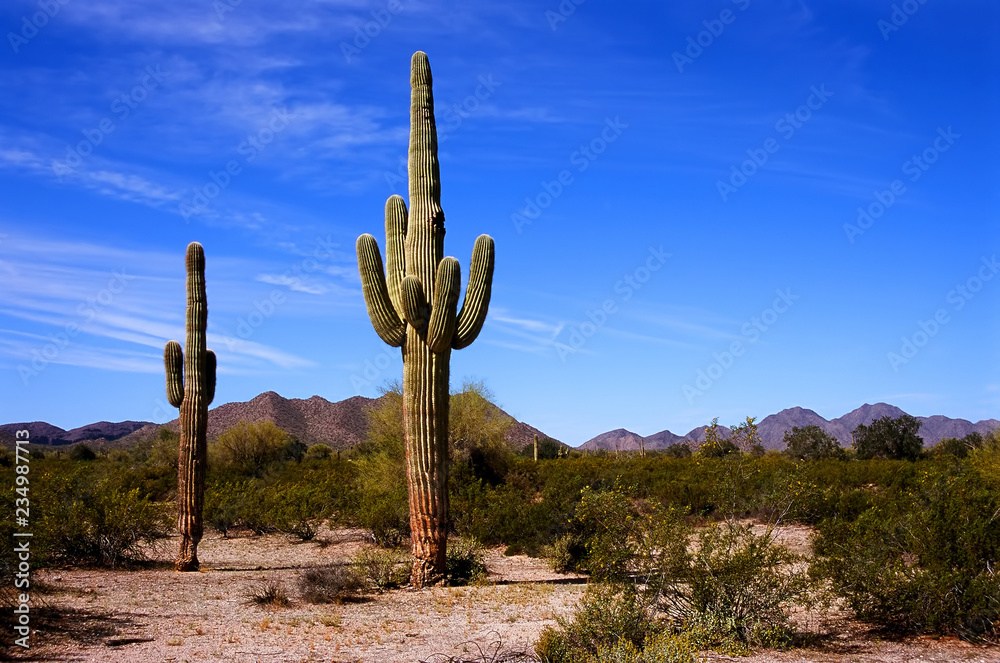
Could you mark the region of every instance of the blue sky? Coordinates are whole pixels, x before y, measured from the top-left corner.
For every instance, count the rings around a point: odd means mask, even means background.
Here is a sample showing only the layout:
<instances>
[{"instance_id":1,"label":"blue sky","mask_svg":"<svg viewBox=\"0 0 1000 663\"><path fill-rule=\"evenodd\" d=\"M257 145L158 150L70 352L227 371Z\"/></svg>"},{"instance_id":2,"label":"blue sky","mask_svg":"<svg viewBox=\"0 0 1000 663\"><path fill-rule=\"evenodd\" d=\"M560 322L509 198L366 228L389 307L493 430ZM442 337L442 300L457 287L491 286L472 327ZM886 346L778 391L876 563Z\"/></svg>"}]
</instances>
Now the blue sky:
<instances>
[{"instance_id":1,"label":"blue sky","mask_svg":"<svg viewBox=\"0 0 1000 663\"><path fill-rule=\"evenodd\" d=\"M1000 9L988 1L750 0L681 3L368 1L172 2L4 2L0 18L0 357L3 421L44 420L68 429L98 420L169 420L177 414L164 400L162 347L169 338L183 339L185 245L196 239L206 248L210 345L220 357L216 405L273 390L289 398L375 396L379 385L402 374L400 356L376 337L364 309L353 244L363 231L382 237L384 199L406 189L398 170L407 146L410 55L424 49L434 71L447 253L460 259L465 277L475 236L492 234L497 253L491 311L479 340L452 357L452 383L482 378L508 412L573 445L618 426L646 435L668 428L680 434L717 416L724 425L799 405L832 419L866 402L889 401L913 414L1000 419L1000 308L997 131Z\"/></svg>"}]
</instances>

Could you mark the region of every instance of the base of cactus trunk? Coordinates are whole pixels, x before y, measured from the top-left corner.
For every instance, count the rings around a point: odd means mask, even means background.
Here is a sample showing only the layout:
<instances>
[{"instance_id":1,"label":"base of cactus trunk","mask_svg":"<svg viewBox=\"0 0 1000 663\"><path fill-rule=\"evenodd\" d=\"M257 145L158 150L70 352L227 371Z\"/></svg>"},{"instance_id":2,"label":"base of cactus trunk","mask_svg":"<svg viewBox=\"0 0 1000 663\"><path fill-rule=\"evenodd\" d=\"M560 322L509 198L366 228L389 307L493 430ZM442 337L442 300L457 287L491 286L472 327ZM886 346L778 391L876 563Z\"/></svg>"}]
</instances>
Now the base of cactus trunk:
<instances>
[{"instance_id":1,"label":"base of cactus trunk","mask_svg":"<svg viewBox=\"0 0 1000 663\"><path fill-rule=\"evenodd\" d=\"M411 577L410 582L412 587L416 588L420 588L444 584L446 579L444 571L435 568L435 565L428 561L419 559L415 559L411 571Z\"/></svg>"},{"instance_id":2,"label":"base of cactus trunk","mask_svg":"<svg viewBox=\"0 0 1000 663\"><path fill-rule=\"evenodd\" d=\"M184 535L182 539L180 551L175 561L175 572L195 572L199 571L200 565L197 556L197 542L193 541L190 537Z\"/></svg>"}]
</instances>

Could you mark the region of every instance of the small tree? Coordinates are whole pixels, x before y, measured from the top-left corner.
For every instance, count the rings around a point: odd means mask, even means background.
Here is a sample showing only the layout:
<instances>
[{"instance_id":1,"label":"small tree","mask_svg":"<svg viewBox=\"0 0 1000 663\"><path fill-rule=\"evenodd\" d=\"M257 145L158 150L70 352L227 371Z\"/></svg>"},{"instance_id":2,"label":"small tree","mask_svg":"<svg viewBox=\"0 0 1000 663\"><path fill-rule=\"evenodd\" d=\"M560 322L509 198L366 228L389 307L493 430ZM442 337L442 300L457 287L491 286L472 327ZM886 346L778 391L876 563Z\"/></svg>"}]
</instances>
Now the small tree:
<instances>
[{"instance_id":1,"label":"small tree","mask_svg":"<svg viewBox=\"0 0 1000 663\"><path fill-rule=\"evenodd\" d=\"M718 418L715 417L705 431L705 440L699 447L699 454L706 457L713 457L717 458L740 453L740 449L728 438L722 438L718 430Z\"/></svg>"},{"instance_id":2,"label":"small tree","mask_svg":"<svg viewBox=\"0 0 1000 663\"><path fill-rule=\"evenodd\" d=\"M449 424L449 454L453 464L467 463L476 476L495 484L501 482L514 454L506 439L506 435L514 421L493 404L494 394L480 381L465 380L460 392L452 394Z\"/></svg>"},{"instance_id":3,"label":"small tree","mask_svg":"<svg viewBox=\"0 0 1000 663\"><path fill-rule=\"evenodd\" d=\"M330 457L333 453L332 448L328 445L322 443L318 443L308 447L304 457L307 460L324 460Z\"/></svg>"},{"instance_id":4,"label":"small tree","mask_svg":"<svg viewBox=\"0 0 1000 663\"><path fill-rule=\"evenodd\" d=\"M897 418L885 416L873 422L868 426L861 424L852 432L853 444L859 460L874 459L915 460L919 457L923 447L922 440L917 434L921 425L917 418L904 414Z\"/></svg>"},{"instance_id":5,"label":"small tree","mask_svg":"<svg viewBox=\"0 0 1000 663\"><path fill-rule=\"evenodd\" d=\"M765 451L761 441L756 423L756 418L748 416L743 423L733 426L731 430L730 442L735 446L742 451L750 454L755 457L759 457L764 455Z\"/></svg>"},{"instance_id":6,"label":"small tree","mask_svg":"<svg viewBox=\"0 0 1000 663\"><path fill-rule=\"evenodd\" d=\"M933 453L936 455L950 454L958 458L964 458L968 456L970 452L983 447L984 439L980 433L974 431L961 438L945 438L939 441L933 448Z\"/></svg>"},{"instance_id":7,"label":"small tree","mask_svg":"<svg viewBox=\"0 0 1000 663\"><path fill-rule=\"evenodd\" d=\"M784 454L792 459L804 460L840 459L845 457L845 453L836 438L830 435L816 425L809 425L802 428L795 426L789 431L785 431L784 440L786 447Z\"/></svg>"},{"instance_id":8,"label":"small tree","mask_svg":"<svg viewBox=\"0 0 1000 663\"><path fill-rule=\"evenodd\" d=\"M96 453L87 445L83 443L76 443L71 449L69 453L69 459L76 461L91 461L96 459Z\"/></svg>"},{"instance_id":9,"label":"small tree","mask_svg":"<svg viewBox=\"0 0 1000 663\"><path fill-rule=\"evenodd\" d=\"M666 456L677 458L687 458L691 457L692 453L690 446L686 443L682 442L677 442L669 446L663 451Z\"/></svg>"},{"instance_id":10,"label":"small tree","mask_svg":"<svg viewBox=\"0 0 1000 663\"><path fill-rule=\"evenodd\" d=\"M251 476L261 476L268 466L283 460L294 457L300 450L294 438L270 421L251 422L241 421L218 436L213 445L214 455L219 467L227 466L239 473Z\"/></svg>"}]
</instances>

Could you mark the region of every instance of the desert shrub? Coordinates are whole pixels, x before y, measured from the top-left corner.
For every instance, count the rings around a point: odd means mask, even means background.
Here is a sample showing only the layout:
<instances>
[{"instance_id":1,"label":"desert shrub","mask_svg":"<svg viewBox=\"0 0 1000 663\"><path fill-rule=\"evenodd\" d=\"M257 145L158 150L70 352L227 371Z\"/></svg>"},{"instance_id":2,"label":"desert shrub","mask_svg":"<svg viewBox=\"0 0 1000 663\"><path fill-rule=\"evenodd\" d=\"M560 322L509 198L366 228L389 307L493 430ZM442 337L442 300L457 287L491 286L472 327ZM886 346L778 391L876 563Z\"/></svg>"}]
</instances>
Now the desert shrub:
<instances>
[{"instance_id":1,"label":"desert shrub","mask_svg":"<svg viewBox=\"0 0 1000 663\"><path fill-rule=\"evenodd\" d=\"M586 663L695 663L699 660L693 645L687 636L662 632L650 636L641 649L628 641L620 641L614 645L603 645L599 647L597 655L586 659Z\"/></svg>"},{"instance_id":2,"label":"desert shrub","mask_svg":"<svg viewBox=\"0 0 1000 663\"><path fill-rule=\"evenodd\" d=\"M552 460L560 457L563 447L559 442L548 437L543 436L538 439L538 460ZM534 459L534 442L524 445L519 451L518 456L523 458L530 459Z\"/></svg>"},{"instance_id":3,"label":"desert shrub","mask_svg":"<svg viewBox=\"0 0 1000 663\"><path fill-rule=\"evenodd\" d=\"M514 454L506 439L506 434L515 421L493 405L494 396L483 382L465 380L460 391L451 395L449 421L449 454L453 465L467 464L474 476L494 486L502 483L512 463Z\"/></svg>"},{"instance_id":4,"label":"desert shrub","mask_svg":"<svg viewBox=\"0 0 1000 663\"><path fill-rule=\"evenodd\" d=\"M359 456L354 463L357 473L354 519L358 525L370 531L374 542L381 547L396 548L409 534L409 512L402 410L401 384L393 383L384 389L381 404L368 410L368 429L365 442L359 446Z\"/></svg>"},{"instance_id":5,"label":"desert shrub","mask_svg":"<svg viewBox=\"0 0 1000 663\"><path fill-rule=\"evenodd\" d=\"M861 424L852 431L853 446L859 459L864 460L875 458L899 460L917 460L922 452L923 443L918 434L921 423L913 416L904 414L897 418L884 416L868 425Z\"/></svg>"},{"instance_id":6,"label":"desert shrub","mask_svg":"<svg viewBox=\"0 0 1000 663\"><path fill-rule=\"evenodd\" d=\"M240 421L222 433L209 444L209 453L210 465L222 472L227 471L246 476L262 476L266 470L284 461L300 457L305 449L286 432L269 420L253 422Z\"/></svg>"},{"instance_id":7,"label":"desert shrub","mask_svg":"<svg viewBox=\"0 0 1000 663\"><path fill-rule=\"evenodd\" d=\"M621 487L599 492L586 487L581 493L581 501L577 506L574 519L576 526L574 532L578 541L582 542L585 554L576 566L590 573L595 580L623 581L629 576L630 564L636 553L637 537L641 536L640 529L643 523L635 511L631 499Z\"/></svg>"},{"instance_id":8,"label":"desert shrub","mask_svg":"<svg viewBox=\"0 0 1000 663\"><path fill-rule=\"evenodd\" d=\"M735 454L739 454L741 450L730 438L723 438L723 431L719 430L718 418L714 418L705 430L705 439L699 446L698 451L698 455L705 458L719 458Z\"/></svg>"},{"instance_id":9,"label":"desert shrub","mask_svg":"<svg viewBox=\"0 0 1000 663\"><path fill-rule=\"evenodd\" d=\"M142 454L141 461L150 466L165 469L176 474L179 460L179 433L164 426L157 430L156 436L146 445L142 445L135 450L137 456Z\"/></svg>"},{"instance_id":10,"label":"desert shrub","mask_svg":"<svg viewBox=\"0 0 1000 663\"><path fill-rule=\"evenodd\" d=\"M846 455L836 438L830 435L816 425L809 425L802 428L795 426L790 430L785 431L783 439L786 446L784 454L790 458L798 460L842 459Z\"/></svg>"},{"instance_id":11,"label":"desert shrub","mask_svg":"<svg viewBox=\"0 0 1000 663\"><path fill-rule=\"evenodd\" d=\"M279 607L287 607L290 603L289 597L282 583L275 579L267 579L258 582L251 588L247 596L248 601L260 606Z\"/></svg>"},{"instance_id":12,"label":"desert shrub","mask_svg":"<svg viewBox=\"0 0 1000 663\"><path fill-rule=\"evenodd\" d=\"M820 523L813 573L830 580L834 591L844 598L860 619L894 632L911 633L955 634L968 639L995 639L1000 633L1000 581L995 570L1000 558L1000 500L993 477L984 476L962 463L930 466L916 484L906 490L880 492L874 496L872 508L851 521L833 517Z\"/></svg>"},{"instance_id":13,"label":"desert shrub","mask_svg":"<svg viewBox=\"0 0 1000 663\"><path fill-rule=\"evenodd\" d=\"M487 577L487 572L484 559L484 551L481 545L473 539L462 537L448 540L446 552L446 577L449 584L455 586L485 581Z\"/></svg>"},{"instance_id":14,"label":"desert shrub","mask_svg":"<svg viewBox=\"0 0 1000 663\"><path fill-rule=\"evenodd\" d=\"M330 457L333 453L333 449L329 446L323 443L319 443L308 447L304 457L305 460L324 460Z\"/></svg>"},{"instance_id":15,"label":"desert shrub","mask_svg":"<svg viewBox=\"0 0 1000 663\"><path fill-rule=\"evenodd\" d=\"M687 443L680 442L669 445L663 452L667 456L675 458L687 458L691 457L692 453L690 446Z\"/></svg>"},{"instance_id":16,"label":"desert shrub","mask_svg":"<svg viewBox=\"0 0 1000 663\"><path fill-rule=\"evenodd\" d=\"M87 445L83 443L77 443L71 447L68 456L70 460L77 461L91 461L96 459L97 457L96 453Z\"/></svg>"},{"instance_id":17,"label":"desert shrub","mask_svg":"<svg viewBox=\"0 0 1000 663\"><path fill-rule=\"evenodd\" d=\"M586 553L586 547L575 535L565 534L557 539L550 545L543 546L541 553L548 561L554 572L565 573L577 570L577 565Z\"/></svg>"},{"instance_id":18,"label":"desert shrub","mask_svg":"<svg viewBox=\"0 0 1000 663\"><path fill-rule=\"evenodd\" d=\"M365 588L365 580L354 565L348 564L309 568L300 575L298 582L299 590L303 600L312 603L340 603L361 594Z\"/></svg>"},{"instance_id":19,"label":"desert shrub","mask_svg":"<svg viewBox=\"0 0 1000 663\"><path fill-rule=\"evenodd\" d=\"M494 486L474 476L470 467L458 466L450 478L450 496L452 525L457 534L474 538L488 545L506 544L511 553L523 552L534 553L565 530L563 526L569 515L562 504L536 499L536 489L520 470L509 473L506 484Z\"/></svg>"},{"instance_id":20,"label":"desert shrub","mask_svg":"<svg viewBox=\"0 0 1000 663\"><path fill-rule=\"evenodd\" d=\"M242 524L243 509L247 498L246 481L234 482L211 483L206 488L204 499L203 516L205 522L226 537L231 530Z\"/></svg>"},{"instance_id":21,"label":"desert shrub","mask_svg":"<svg viewBox=\"0 0 1000 663\"><path fill-rule=\"evenodd\" d=\"M536 643L536 654L544 661L550 663L576 663L603 660L594 658L604 651L625 645L641 651L643 643L657 628L647 605L641 598L632 584L594 583L588 585L579 606L571 619L559 618L557 628L547 628Z\"/></svg>"},{"instance_id":22,"label":"desert shrub","mask_svg":"<svg viewBox=\"0 0 1000 663\"><path fill-rule=\"evenodd\" d=\"M369 479L363 481L359 497L360 502L356 516L357 523L370 532L373 540L377 545L388 548L397 548L410 535L408 495L405 483L397 481L394 485L380 486Z\"/></svg>"},{"instance_id":23,"label":"desert shrub","mask_svg":"<svg viewBox=\"0 0 1000 663\"><path fill-rule=\"evenodd\" d=\"M727 438L703 442L698 449L698 454L703 457L708 458L720 458L741 453L739 448L730 440Z\"/></svg>"},{"instance_id":24,"label":"desert shrub","mask_svg":"<svg viewBox=\"0 0 1000 663\"><path fill-rule=\"evenodd\" d=\"M939 441L931 450L932 455L939 456L947 454L955 456L957 458L965 458L972 452L983 447L984 441L984 437L979 433L974 431L961 438L945 438Z\"/></svg>"},{"instance_id":25,"label":"desert shrub","mask_svg":"<svg viewBox=\"0 0 1000 663\"><path fill-rule=\"evenodd\" d=\"M735 643L772 647L787 644L792 633L786 610L793 605L808 605L814 584L805 570L795 567L800 557L775 542L773 530L755 535L751 526L733 521L723 521L698 532L693 550L676 545L668 548L651 568L649 590L655 593L657 608L667 615L676 626L688 629L695 627L705 645L728 647Z\"/></svg>"},{"instance_id":26,"label":"desert shrub","mask_svg":"<svg viewBox=\"0 0 1000 663\"><path fill-rule=\"evenodd\" d=\"M265 492L267 502L274 517L274 526L277 531L294 536L302 541L309 541L315 537L318 527L331 512L332 506L329 496L322 491L322 485L309 483L297 484L278 483L268 487Z\"/></svg>"},{"instance_id":27,"label":"desert shrub","mask_svg":"<svg viewBox=\"0 0 1000 663\"><path fill-rule=\"evenodd\" d=\"M408 557L397 549L390 550L374 547L365 547L353 558L352 562L364 578L379 591L384 591L405 585L409 579Z\"/></svg>"},{"instance_id":28,"label":"desert shrub","mask_svg":"<svg viewBox=\"0 0 1000 663\"><path fill-rule=\"evenodd\" d=\"M40 517L34 519L40 545L54 561L112 567L146 560L146 547L167 536L172 519L164 509L141 495L139 489L123 490L121 474L97 478L82 470L66 473L44 473L32 483L33 506L37 505Z\"/></svg>"}]
</instances>

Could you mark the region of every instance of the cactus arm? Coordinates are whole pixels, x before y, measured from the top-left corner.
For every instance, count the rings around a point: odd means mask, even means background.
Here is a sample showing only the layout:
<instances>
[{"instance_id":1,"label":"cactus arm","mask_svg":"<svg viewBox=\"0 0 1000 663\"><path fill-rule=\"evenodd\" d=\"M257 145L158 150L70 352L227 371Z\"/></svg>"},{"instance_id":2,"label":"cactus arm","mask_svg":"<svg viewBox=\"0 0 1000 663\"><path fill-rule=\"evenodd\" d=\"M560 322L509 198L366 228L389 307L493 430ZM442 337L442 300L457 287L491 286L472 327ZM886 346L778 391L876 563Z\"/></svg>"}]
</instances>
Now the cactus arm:
<instances>
[{"instance_id":1,"label":"cactus arm","mask_svg":"<svg viewBox=\"0 0 1000 663\"><path fill-rule=\"evenodd\" d=\"M422 284L417 277L411 275L404 278L401 283L401 300L404 313L404 319L417 330L422 330L428 322L429 308Z\"/></svg>"},{"instance_id":2,"label":"cactus arm","mask_svg":"<svg viewBox=\"0 0 1000 663\"><path fill-rule=\"evenodd\" d=\"M184 392L183 377L183 351L180 344L176 341L171 340L166 345L164 351L164 359L166 378L166 387L167 399L171 406L179 408L183 401Z\"/></svg>"},{"instance_id":3,"label":"cactus arm","mask_svg":"<svg viewBox=\"0 0 1000 663\"><path fill-rule=\"evenodd\" d=\"M430 320L428 324L427 342L432 352L440 353L450 348L456 325L456 309L461 290L460 269L459 262L455 258L448 256L439 263L437 271Z\"/></svg>"},{"instance_id":4,"label":"cactus arm","mask_svg":"<svg viewBox=\"0 0 1000 663\"><path fill-rule=\"evenodd\" d=\"M491 289L495 258L494 240L487 235L481 235L476 241L473 252L470 274L465 297L458 319L452 345L455 350L467 347L478 337L486 317L491 295Z\"/></svg>"},{"instance_id":5,"label":"cactus arm","mask_svg":"<svg viewBox=\"0 0 1000 663\"><path fill-rule=\"evenodd\" d=\"M405 242L407 222L407 207L401 196L393 195L386 201L385 212L387 287L389 295L398 317L405 319L400 289L402 281L405 275Z\"/></svg>"},{"instance_id":6,"label":"cactus arm","mask_svg":"<svg viewBox=\"0 0 1000 663\"><path fill-rule=\"evenodd\" d=\"M364 297L372 324L379 336L390 346L397 347L402 345L405 333L405 326L398 316L389 296L380 253L375 238L369 234L364 234L357 239L358 262Z\"/></svg>"},{"instance_id":7,"label":"cactus arm","mask_svg":"<svg viewBox=\"0 0 1000 663\"><path fill-rule=\"evenodd\" d=\"M205 370L206 374L205 379L205 391L206 406L210 404L214 399L216 384L216 379L217 359L213 350L206 350L206 355Z\"/></svg>"}]
</instances>

